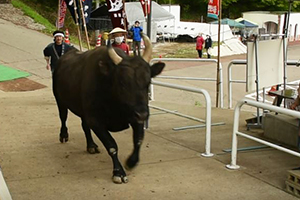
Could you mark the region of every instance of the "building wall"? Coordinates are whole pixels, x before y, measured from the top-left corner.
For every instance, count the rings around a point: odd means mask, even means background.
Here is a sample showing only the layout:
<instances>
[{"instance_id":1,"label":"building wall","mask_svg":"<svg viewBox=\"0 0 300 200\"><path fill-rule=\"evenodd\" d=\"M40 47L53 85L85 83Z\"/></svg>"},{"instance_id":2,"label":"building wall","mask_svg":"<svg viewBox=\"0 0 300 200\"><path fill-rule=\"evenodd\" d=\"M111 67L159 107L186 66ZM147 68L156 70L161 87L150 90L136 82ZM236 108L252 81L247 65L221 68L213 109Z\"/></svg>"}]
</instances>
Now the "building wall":
<instances>
[{"instance_id":1,"label":"building wall","mask_svg":"<svg viewBox=\"0 0 300 200\"><path fill-rule=\"evenodd\" d=\"M290 16L289 22L290 26L288 28L288 36L290 41L293 41L300 40L300 13L291 13ZM280 32L282 32L284 27L284 15L281 15L281 19L282 25L280 27Z\"/></svg>"},{"instance_id":2,"label":"building wall","mask_svg":"<svg viewBox=\"0 0 300 200\"><path fill-rule=\"evenodd\" d=\"M264 11L255 11L253 12L247 12L243 13L243 18L254 22L258 24L259 28L263 28L267 31L268 26L274 29L277 29L277 34L282 34L284 29L284 23L285 15L283 14L271 14L270 12ZM290 15L288 31L288 37L290 41L300 40L300 13L291 13ZM275 25L277 24L278 26Z\"/></svg>"},{"instance_id":3,"label":"building wall","mask_svg":"<svg viewBox=\"0 0 300 200\"><path fill-rule=\"evenodd\" d=\"M257 28L263 28L267 29L265 22L273 22L277 24L278 24L278 16L273 14L271 14L268 12L255 11L253 12L247 12L243 13L243 18L254 22L258 24L259 27Z\"/></svg>"}]
</instances>

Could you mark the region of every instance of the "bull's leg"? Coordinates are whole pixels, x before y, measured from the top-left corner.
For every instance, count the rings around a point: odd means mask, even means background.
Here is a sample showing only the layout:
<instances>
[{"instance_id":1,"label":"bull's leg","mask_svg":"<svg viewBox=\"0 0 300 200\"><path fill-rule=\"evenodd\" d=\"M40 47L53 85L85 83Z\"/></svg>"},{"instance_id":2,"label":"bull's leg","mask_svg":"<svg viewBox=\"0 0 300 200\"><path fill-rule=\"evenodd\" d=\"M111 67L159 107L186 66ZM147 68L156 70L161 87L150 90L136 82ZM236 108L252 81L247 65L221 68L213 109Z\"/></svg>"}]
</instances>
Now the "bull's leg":
<instances>
[{"instance_id":1,"label":"bull's leg","mask_svg":"<svg viewBox=\"0 0 300 200\"><path fill-rule=\"evenodd\" d=\"M60 137L59 139L61 143L67 142L69 137L68 132L67 125L66 127L66 122L68 114L68 109L60 105L58 105L60 119L61 121Z\"/></svg>"},{"instance_id":2,"label":"bull's leg","mask_svg":"<svg viewBox=\"0 0 300 200\"><path fill-rule=\"evenodd\" d=\"M118 158L118 147L115 141L111 135L107 130L102 130L102 131L92 128L95 133L97 136L101 141L105 147L108 153L112 159L113 165L113 176L112 178L114 183L127 183L128 181L125 171L122 166Z\"/></svg>"},{"instance_id":3,"label":"bull's leg","mask_svg":"<svg viewBox=\"0 0 300 200\"><path fill-rule=\"evenodd\" d=\"M131 124L133 131L133 138L134 148L132 153L129 157L126 162L126 167L127 169L131 169L135 167L137 164L139 160L139 154L140 148L144 138L144 128L143 124L142 124L134 123L136 124Z\"/></svg>"},{"instance_id":4,"label":"bull's leg","mask_svg":"<svg viewBox=\"0 0 300 200\"><path fill-rule=\"evenodd\" d=\"M93 140L91 133L91 129L90 128L87 124L83 118L82 120L82 128L84 131L86 137L87 147L87 151L91 154L100 153L99 149L98 151L98 147L97 145Z\"/></svg>"}]
</instances>

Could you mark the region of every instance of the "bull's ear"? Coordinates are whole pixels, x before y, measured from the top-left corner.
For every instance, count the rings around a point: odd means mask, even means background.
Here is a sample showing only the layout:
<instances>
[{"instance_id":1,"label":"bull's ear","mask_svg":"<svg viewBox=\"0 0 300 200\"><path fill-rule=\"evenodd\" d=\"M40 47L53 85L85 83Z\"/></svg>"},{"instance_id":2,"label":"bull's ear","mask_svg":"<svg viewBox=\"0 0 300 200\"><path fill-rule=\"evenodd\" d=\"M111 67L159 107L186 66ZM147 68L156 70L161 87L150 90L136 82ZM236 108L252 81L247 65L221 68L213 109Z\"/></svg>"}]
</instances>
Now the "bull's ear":
<instances>
[{"instance_id":1,"label":"bull's ear","mask_svg":"<svg viewBox=\"0 0 300 200\"><path fill-rule=\"evenodd\" d=\"M165 63L159 62L158 62L154 64L150 67L151 71L151 76L152 78L156 76L161 73L165 66Z\"/></svg>"}]
</instances>

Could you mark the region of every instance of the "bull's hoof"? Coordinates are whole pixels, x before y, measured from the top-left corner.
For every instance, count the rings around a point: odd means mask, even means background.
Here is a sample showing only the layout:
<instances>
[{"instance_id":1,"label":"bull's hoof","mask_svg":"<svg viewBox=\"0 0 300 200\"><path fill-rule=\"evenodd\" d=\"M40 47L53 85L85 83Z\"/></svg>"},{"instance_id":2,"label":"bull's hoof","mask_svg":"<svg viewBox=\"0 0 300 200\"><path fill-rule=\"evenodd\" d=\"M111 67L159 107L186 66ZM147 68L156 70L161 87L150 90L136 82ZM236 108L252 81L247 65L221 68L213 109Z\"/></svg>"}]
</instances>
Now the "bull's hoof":
<instances>
[{"instance_id":1,"label":"bull's hoof","mask_svg":"<svg viewBox=\"0 0 300 200\"><path fill-rule=\"evenodd\" d=\"M137 166L138 161L131 159L131 157L129 157L126 162L124 167L125 167L126 170L131 170L135 167Z\"/></svg>"},{"instance_id":2,"label":"bull's hoof","mask_svg":"<svg viewBox=\"0 0 300 200\"><path fill-rule=\"evenodd\" d=\"M60 137L59 139L61 143L65 143L68 142L68 137Z\"/></svg>"},{"instance_id":3,"label":"bull's hoof","mask_svg":"<svg viewBox=\"0 0 300 200\"><path fill-rule=\"evenodd\" d=\"M114 176L112 178L113 182L117 184L128 183L128 178L125 176L126 177Z\"/></svg>"},{"instance_id":4,"label":"bull's hoof","mask_svg":"<svg viewBox=\"0 0 300 200\"><path fill-rule=\"evenodd\" d=\"M87 152L91 154L95 154L100 153L99 149L96 147L89 147L91 148L87 148Z\"/></svg>"},{"instance_id":5,"label":"bull's hoof","mask_svg":"<svg viewBox=\"0 0 300 200\"><path fill-rule=\"evenodd\" d=\"M114 169L113 174L113 175L112 179L114 183L118 184L127 183L128 181L128 179L124 170L122 169L124 168L119 168L121 169Z\"/></svg>"}]
</instances>

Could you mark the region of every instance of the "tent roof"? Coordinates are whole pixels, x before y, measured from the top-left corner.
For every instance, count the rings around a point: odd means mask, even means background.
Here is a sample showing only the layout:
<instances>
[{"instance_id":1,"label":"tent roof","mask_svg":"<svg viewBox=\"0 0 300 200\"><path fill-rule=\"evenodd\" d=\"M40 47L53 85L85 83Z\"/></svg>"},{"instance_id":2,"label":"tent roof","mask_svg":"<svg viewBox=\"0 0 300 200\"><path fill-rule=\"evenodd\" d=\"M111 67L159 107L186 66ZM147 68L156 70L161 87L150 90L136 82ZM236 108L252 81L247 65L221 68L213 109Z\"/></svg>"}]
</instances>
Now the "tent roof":
<instances>
[{"instance_id":1,"label":"tent roof","mask_svg":"<svg viewBox=\"0 0 300 200\"><path fill-rule=\"evenodd\" d=\"M134 24L135 21L141 21L139 22L145 21L145 17L144 16L142 7L140 2L126 2L125 5L125 10L129 24ZM175 16L167 11L161 6L155 2L153 0L152 3L152 21L162 21L172 19L176 18L175 17ZM96 18L104 16L109 16L109 11L108 13L107 5L105 4L96 9L92 11L91 16L91 18Z\"/></svg>"},{"instance_id":2,"label":"tent roof","mask_svg":"<svg viewBox=\"0 0 300 200\"><path fill-rule=\"evenodd\" d=\"M142 7L140 2L126 2L125 5L125 10L129 24L134 24L135 21L145 21L145 17L144 16ZM176 18L175 17L175 16L167 11L161 6L154 1L152 1L152 21L162 21L172 19Z\"/></svg>"},{"instance_id":3,"label":"tent roof","mask_svg":"<svg viewBox=\"0 0 300 200\"><path fill-rule=\"evenodd\" d=\"M221 24L227 24L231 27L238 28L244 28L245 26L245 25L238 22L234 20L227 18L225 18L221 20ZM211 22L213 24L218 24L218 20Z\"/></svg>"},{"instance_id":4,"label":"tent roof","mask_svg":"<svg viewBox=\"0 0 300 200\"><path fill-rule=\"evenodd\" d=\"M249 20L247 20L243 18L239 18L234 21L236 21L240 23L245 25L246 28L254 28L259 26L255 23L253 22L252 22Z\"/></svg>"}]
</instances>

